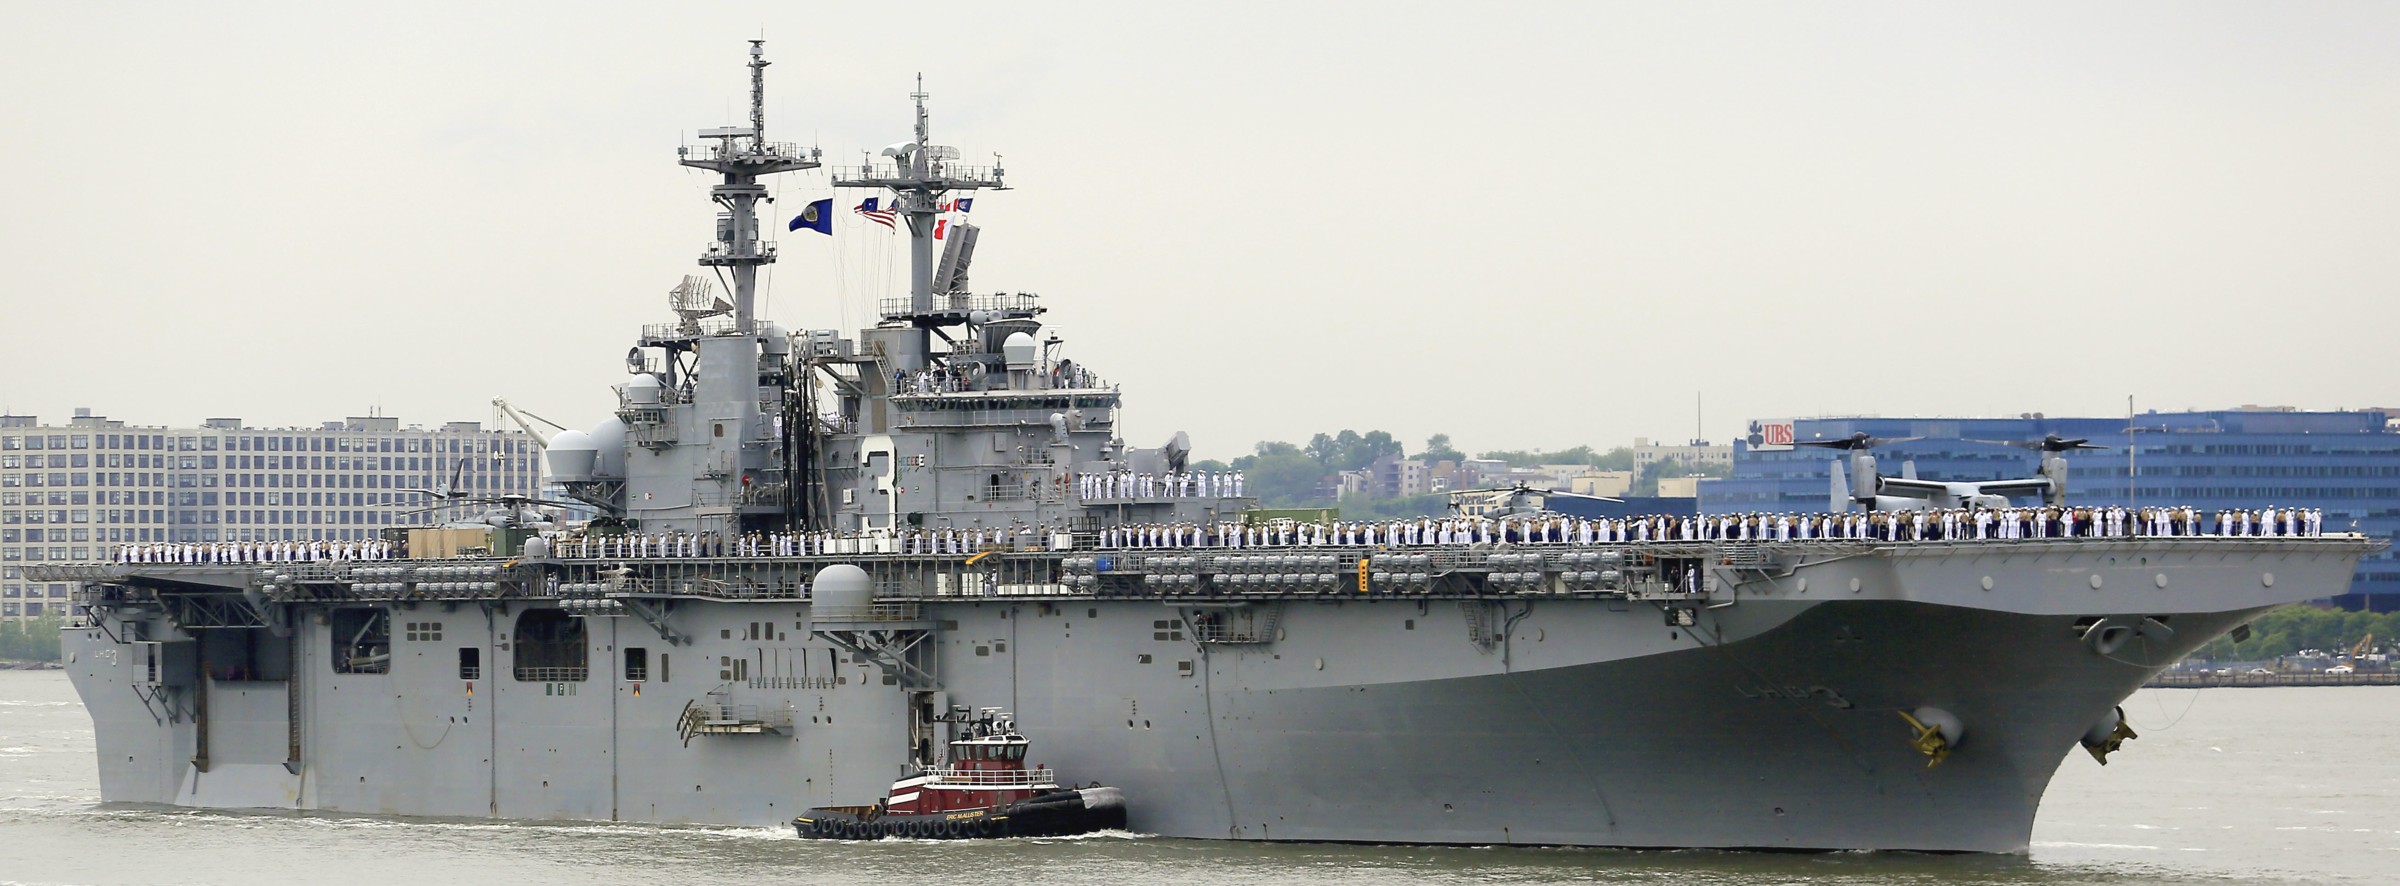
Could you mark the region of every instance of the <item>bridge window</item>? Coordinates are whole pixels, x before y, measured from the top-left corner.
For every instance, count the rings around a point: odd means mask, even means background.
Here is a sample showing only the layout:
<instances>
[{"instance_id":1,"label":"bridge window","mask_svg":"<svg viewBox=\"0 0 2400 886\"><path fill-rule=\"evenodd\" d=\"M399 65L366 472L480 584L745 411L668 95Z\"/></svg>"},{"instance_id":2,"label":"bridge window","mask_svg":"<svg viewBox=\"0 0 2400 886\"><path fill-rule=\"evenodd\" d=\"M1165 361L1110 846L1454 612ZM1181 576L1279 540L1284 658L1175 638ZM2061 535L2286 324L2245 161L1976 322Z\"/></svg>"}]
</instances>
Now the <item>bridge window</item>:
<instances>
[{"instance_id":1,"label":"bridge window","mask_svg":"<svg viewBox=\"0 0 2400 886\"><path fill-rule=\"evenodd\" d=\"M381 608L335 609L329 622L334 672L348 674L386 674L390 668L390 626L386 611Z\"/></svg>"},{"instance_id":2,"label":"bridge window","mask_svg":"<svg viewBox=\"0 0 2400 886\"><path fill-rule=\"evenodd\" d=\"M588 640L584 621L557 609L536 609L523 612L517 620L514 677L521 682L582 682L588 678L589 668Z\"/></svg>"}]
</instances>

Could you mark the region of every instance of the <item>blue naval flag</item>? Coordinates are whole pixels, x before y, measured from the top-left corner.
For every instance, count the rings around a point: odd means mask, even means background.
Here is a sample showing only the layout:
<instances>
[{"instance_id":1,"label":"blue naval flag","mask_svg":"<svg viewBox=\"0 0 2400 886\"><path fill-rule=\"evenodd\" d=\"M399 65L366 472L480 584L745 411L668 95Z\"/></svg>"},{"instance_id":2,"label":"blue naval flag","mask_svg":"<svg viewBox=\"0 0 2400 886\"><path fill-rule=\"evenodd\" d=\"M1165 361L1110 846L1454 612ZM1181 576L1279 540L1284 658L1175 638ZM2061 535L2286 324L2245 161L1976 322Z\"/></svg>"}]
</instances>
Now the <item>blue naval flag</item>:
<instances>
[{"instance_id":1,"label":"blue naval flag","mask_svg":"<svg viewBox=\"0 0 2400 886\"><path fill-rule=\"evenodd\" d=\"M801 213L790 221L788 230L795 232L804 228L810 229L829 236L832 232L830 207L832 200L828 198L809 203Z\"/></svg>"}]
</instances>

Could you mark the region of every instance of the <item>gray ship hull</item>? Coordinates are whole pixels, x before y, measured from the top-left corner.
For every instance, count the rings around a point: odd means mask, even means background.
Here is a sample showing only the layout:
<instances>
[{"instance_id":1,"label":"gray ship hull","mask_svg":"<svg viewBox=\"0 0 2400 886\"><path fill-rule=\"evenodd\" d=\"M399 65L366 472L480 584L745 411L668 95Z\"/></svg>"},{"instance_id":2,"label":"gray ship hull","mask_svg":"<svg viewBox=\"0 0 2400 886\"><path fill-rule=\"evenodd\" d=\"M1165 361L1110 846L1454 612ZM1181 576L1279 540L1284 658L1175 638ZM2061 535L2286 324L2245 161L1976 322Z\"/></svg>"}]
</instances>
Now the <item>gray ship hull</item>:
<instances>
[{"instance_id":1,"label":"gray ship hull","mask_svg":"<svg viewBox=\"0 0 2400 886\"><path fill-rule=\"evenodd\" d=\"M2159 668L2268 607L2338 592L2366 542L2326 539L1900 545L1814 558L1723 584L1687 627L1669 624L1660 601L1570 595L1457 598L1330 595L1247 601L1136 597L937 597L923 603L939 704L1007 706L1035 737L1034 756L1066 780L1122 787L1135 831L1198 838L1687 847L2023 852L2045 784L2084 733ZM334 674L324 619L295 619L288 681L201 679L182 689L153 682L157 643L138 642L123 621L68 631L71 673L95 720L104 800L390 814L780 826L807 807L871 802L908 763L909 704L894 678L811 635L820 625L806 602L687 600L667 618L682 646L636 618L590 618L590 668L581 680L516 680L509 668L511 618L543 602L398 603L395 635L389 674ZM1927 706L1953 713L1965 728L1945 761L1929 768L1900 713ZM1194 614L1243 610L1273 629L1239 643L1200 643L1187 633ZM695 702L742 710L754 728L692 734L683 727ZM2101 618L2151 625L2105 651L2089 637ZM492 667L464 679L461 649ZM629 646L642 648L646 672L626 674Z\"/></svg>"}]
</instances>

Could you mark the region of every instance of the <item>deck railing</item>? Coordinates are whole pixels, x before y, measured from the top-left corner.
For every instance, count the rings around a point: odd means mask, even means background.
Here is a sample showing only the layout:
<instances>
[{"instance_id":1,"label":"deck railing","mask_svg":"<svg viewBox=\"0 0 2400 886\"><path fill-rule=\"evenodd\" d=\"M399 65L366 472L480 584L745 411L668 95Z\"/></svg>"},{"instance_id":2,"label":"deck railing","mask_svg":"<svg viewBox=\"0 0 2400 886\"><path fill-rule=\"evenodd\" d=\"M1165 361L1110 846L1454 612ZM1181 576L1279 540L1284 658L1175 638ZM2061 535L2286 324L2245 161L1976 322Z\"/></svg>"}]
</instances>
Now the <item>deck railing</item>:
<instances>
[{"instance_id":1,"label":"deck railing","mask_svg":"<svg viewBox=\"0 0 2400 886\"><path fill-rule=\"evenodd\" d=\"M1022 770L979 770L944 768L926 770L927 786L963 787L1001 789L1027 789L1056 786L1055 772L1047 767Z\"/></svg>"},{"instance_id":2,"label":"deck railing","mask_svg":"<svg viewBox=\"0 0 2400 886\"><path fill-rule=\"evenodd\" d=\"M573 666L569 667L514 667L514 678L519 682L582 682L588 679L590 668L586 666Z\"/></svg>"}]
</instances>

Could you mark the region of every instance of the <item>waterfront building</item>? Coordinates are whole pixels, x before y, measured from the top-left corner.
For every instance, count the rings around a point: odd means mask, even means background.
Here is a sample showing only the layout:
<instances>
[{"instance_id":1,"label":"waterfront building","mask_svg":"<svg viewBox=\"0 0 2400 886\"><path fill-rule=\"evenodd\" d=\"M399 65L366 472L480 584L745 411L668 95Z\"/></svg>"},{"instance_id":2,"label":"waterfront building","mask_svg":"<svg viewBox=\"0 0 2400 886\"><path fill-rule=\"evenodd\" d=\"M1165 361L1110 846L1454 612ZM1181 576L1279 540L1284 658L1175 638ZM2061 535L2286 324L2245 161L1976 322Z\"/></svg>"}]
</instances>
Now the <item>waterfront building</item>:
<instances>
[{"instance_id":1,"label":"waterfront building","mask_svg":"<svg viewBox=\"0 0 2400 886\"><path fill-rule=\"evenodd\" d=\"M539 443L521 432L490 430L475 422L452 422L432 428L405 426L391 416L352 417L311 428L253 428L234 418L212 418L193 428L134 426L80 409L65 424L45 424L34 416L0 416L0 621L36 617L65 610L70 585L24 581L27 565L105 561L122 545L161 542L354 540L372 538L385 526L434 525L447 519L474 518L482 506L469 503L443 507L411 489L449 488L471 499L538 491Z\"/></svg>"},{"instance_id":2,"label":"waterfront building","mask_svg":"<svg viewBox=\"0 0 2400 886\"><path fill-rule=\"evenodd\" d=\"M2140 414L2134 417L2056 418L2033 414L2010 418L1822 418L1791 421L1795 441L1846 438L1858 432L1885 438L1923 437L1876 448L1882 472L1897 477L1909 462L1921 479L1950 481L2034 476L2039 453L1988 441L2036 441L2051 433L2109 448L2067 452L2070 501L2090 505L2189 505L2205 511L2275 507L2322 508L2326 531L2359 531L2388 540L2400 533L2400 432L2386 410L2308 412L2282 407L2246 407L2228 410ZM1784 449L1742 441L1734 449L1731 476L1699 483L1699 509L1704 513L1822 511L1830 505L1832 465L1844 455L1838 450L1804 446ZM2400 561L2388 550L2363 558L2350 593L2336 603L2381 611L2400 608Z\"/></svg>"},{"instance_id":3,"label":"waterfront building","mask_svg":"<svg viewBox=\"0 0 2400 886\"><path fill-rule=\"evenodd\" d=\"M1733 447L1711 444L1704 440L1695 440L1679 445L1653 441L1648 438L1636 437L1634 445L1630 448L1634 461L1634 469L1637 473L1646 469L1655 462L1670 462L1694 472L1731 466Z\"/></svg>"}]
</instances>

